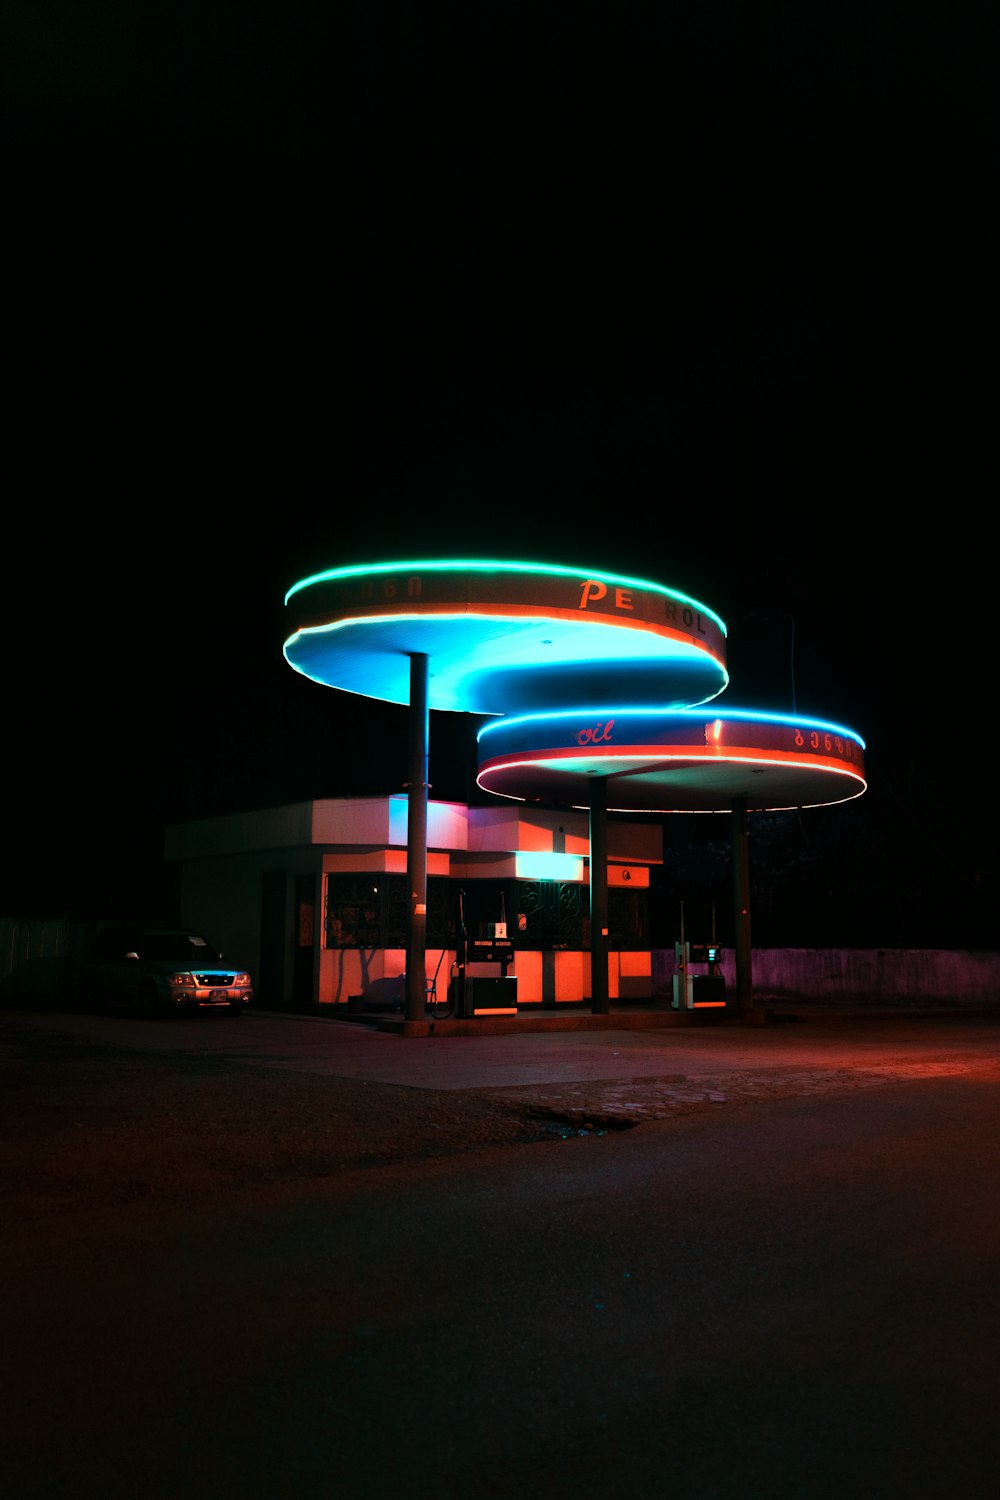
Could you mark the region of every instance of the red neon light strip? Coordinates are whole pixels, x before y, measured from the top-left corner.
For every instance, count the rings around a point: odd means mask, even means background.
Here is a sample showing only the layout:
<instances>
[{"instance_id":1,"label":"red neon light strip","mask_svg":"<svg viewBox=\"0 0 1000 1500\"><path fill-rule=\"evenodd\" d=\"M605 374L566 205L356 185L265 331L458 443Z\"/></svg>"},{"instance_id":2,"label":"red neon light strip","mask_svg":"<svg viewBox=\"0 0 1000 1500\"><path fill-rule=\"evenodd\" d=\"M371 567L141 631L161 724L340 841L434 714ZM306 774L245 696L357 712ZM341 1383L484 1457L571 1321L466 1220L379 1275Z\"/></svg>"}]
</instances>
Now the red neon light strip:
<instances>
[{"instance_id":1,"label":"red neon light strip","mask_svg":"<svg viewBox=\"0 0 1000 1500\"><path fill-rule=\"evenodd\" d=\"M397 609L382 599L367 607L363 604L354 604L350 613L337 620L304 624L296 628L298 633L348 627L353 624L369 624L408 617L418 621L433 617L458 619L477 618L487 621L520 620L535 620L541 623L561 621L575 625L596 626L617 630L640 631L685 644L693 644L705 655L721 662L720 652L707 643L695 640L695 631L646 620L550 606L540 609L538 605L508 605L495 609L473 604L465 607L452 603L425 603L421 609L415 611L412 598L400 599Z\"/></svg>"},{"instance_id":2,"label":"red neon light strip","mask_svg":"<svg viewBox=\"0 0 1000 1500\"><path fill-rule=\"evenodd\" d=\"M661 747L618 746L610 747L588 745L510 753L485 762L480 767L480 772L510 766L539 764L548 761L568 761L586 759L603 759L634 760L644 762L667 762L724 764L728 761L739 762L756 762L763 766L785 764L800 768L830 770L864 779L858 767L843 758L793 752L750 750L739 752L728 750L720 754L694 745L672 754Z\"/></svg>"}]
</instances>

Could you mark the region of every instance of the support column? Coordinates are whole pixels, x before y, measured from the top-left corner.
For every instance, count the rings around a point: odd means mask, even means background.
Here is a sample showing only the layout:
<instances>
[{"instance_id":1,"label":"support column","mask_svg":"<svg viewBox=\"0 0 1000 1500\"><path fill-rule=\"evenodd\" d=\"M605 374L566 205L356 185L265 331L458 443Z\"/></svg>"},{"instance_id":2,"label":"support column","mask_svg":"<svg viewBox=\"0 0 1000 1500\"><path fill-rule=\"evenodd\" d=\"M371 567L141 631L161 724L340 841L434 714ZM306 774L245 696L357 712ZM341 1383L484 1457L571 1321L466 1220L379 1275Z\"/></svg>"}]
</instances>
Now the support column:
<instances>
[{"instance_id":1,"label":"support column","mask_svg":"<svg viewBox=\"0 0 1000 1500\"><path fill-rule=\"evenodd\" d=\"M737 1011L743 1015L749 1014L753 1004L749 877L747 798L734 798L732 805L732 847L736 989Z\"/></svg>"},{"instance_id":2,"label":"support column","mask_svg":"<svg viewBox=\"0 0 1000 1500\"><path fill-rule=\"evenodd\" d=\"M608 855L607 820L607 783L605 778L595 777L590 780L590 906L591 928L591 981L592 1013L602 1015L610 1014L608 970L608 894L607 877Z\"/></svg>"},{"instance_id":3,"label":"support column","mask_svg":"<svg viewBox=\"0 0 1000 1500\"><path fill-rule=\"evenodd\" d=\"M410 656L410 689L407 792L408 801L407 876L408 900L405 1015L407 1020L421 1020L425 1014L425 969L426 935L428 771L429 760L428 656L413 652Z\"/></svg>"}]
</instances>

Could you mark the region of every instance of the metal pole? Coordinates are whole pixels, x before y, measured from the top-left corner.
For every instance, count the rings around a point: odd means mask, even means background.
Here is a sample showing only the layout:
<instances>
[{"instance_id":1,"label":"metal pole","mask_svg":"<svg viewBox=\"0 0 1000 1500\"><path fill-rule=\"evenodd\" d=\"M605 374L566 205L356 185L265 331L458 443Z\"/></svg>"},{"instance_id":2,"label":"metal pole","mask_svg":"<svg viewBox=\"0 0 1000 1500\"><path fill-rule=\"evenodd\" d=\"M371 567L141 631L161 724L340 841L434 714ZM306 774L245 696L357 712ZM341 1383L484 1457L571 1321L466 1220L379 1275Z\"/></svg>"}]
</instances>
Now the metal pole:
<instances>
[{"instance_id":1,"label":"metal pole","mask_svg":"<svg viewBox=\"0 0 1000 1500\"><path fill-rule=\"evenodd\" d=\"M408 761L408 831L407 854L408 910L406 958L406 991L405 1014L408 1020L422 1019L425 1014L426 985L425 980L427 867L428 753L429 731L428 695L428 657L421 653L411 653Z\"/></svg>"},{"instance_id":2,"label":"metal pole","mask_svg":"<svg viewBox=\"0 0 1000 1500\"><path fill-rule=\"evenodd\" d=\"M602 1015L610 1014L608 972L608 894L607 877L608 855L607 820L607 786L605 778L595 777L590 782L590 902L591 924L591 979L592 1013Z\"/></svg>"},{"instance_id":3,"label":"metal pole","mask_svg":"<svg viewBox=\"0 0 1000 1500\"><path fill-rule=\"evenodd\" d=\"M747 1015L752 1009L752 960L750 914L747 798L734 798L732 805L732 845L736 987L737 1011Z\"/></svg>"}]
</instances>

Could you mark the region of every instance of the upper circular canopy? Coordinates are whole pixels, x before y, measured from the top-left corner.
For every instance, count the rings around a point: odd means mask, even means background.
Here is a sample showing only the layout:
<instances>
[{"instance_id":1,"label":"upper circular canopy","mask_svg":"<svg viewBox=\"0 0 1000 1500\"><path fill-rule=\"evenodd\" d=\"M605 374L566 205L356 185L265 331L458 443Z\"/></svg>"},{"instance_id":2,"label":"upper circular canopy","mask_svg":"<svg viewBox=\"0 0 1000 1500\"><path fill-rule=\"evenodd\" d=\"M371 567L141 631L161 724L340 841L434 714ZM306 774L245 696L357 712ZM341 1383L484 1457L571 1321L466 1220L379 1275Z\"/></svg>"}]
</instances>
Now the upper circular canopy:
<instances>
[{"instance_id":1,"label":"upper circular canopy","mask_svg":"<svg viewBox=\"0 0 1000 1500\"><path fill-rule=\"evenodd\" d=\"M718 712L705 708L663 712L629 708L623 710L537 714L496 721L480 729L478 785L486 791L518 800L588 808L592 778L607 779L607 809L628 812L726 812L741 798L750 811L777 811L849 801L865 792L864 743L852 730L824 721L738 709Z\"/></svg>"},{"instance_id":2,"label":"upper circular canopy","mask_svg":"<svg viewBox=\"0 0 1000 1500\"><path fill-rule=\"evenodd\" d=\"M428 707L494 715L616 702L663 707L706 703L726 687L725 626L716 614L689 596L649 581L555 565L477 560L384 563L339 568L305 578L290 588L285 601L291 628L283 652L292 668L325 685L396 703L410 702L410 657L420 654L428 658Z\"/></svg>"}]
</instances>

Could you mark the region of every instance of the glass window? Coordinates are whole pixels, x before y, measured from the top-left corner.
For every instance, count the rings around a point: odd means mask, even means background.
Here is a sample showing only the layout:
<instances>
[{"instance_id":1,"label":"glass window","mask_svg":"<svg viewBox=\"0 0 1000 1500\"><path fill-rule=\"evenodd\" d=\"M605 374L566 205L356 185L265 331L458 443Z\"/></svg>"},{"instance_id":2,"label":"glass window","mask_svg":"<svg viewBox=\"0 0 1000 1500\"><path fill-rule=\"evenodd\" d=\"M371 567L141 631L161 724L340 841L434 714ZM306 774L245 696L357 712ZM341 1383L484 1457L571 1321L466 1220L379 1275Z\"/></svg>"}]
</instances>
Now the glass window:
<instances>
[{"instance_id":1,"label":"glass window","mask_svg":"<svg viewBox=\"0 0 1000 1500\"><path fill-rule=\"evenodd\" d=\"M587 950L590 946L589 889L580 883L551 881L485 880L456 881L441 877L428 877L426 946L435 949L455 949L462 906L468 939L487 937L489 925L506 920L508 937L517 948ZM405 948L407 940L408 905L406 876L330 874L326 882L325 944L329 948ZM648 892L613 888L609 892L609 945L614 949L641 949L648 946Z\"/></svg>"},{"instance_id":2,"label":"glass window","mask_svg":"<svg viewBox=\"0 0 1000 1500\"><path fill-rule=\"evenodd\" d=\"M136 930L117 928L108 928L99 933L95 939L92 950L92 955L95 959L103 961L121 959L128 952L139 952L139 935Z\"/></svg>"},{"instance_id":3,"label":"glass window","mask_svg":"<svg viewBox=\"0 0 1000 1500\"><path fill-rule=\"evenodd\" d=\"M643 950L649 947L648 893L646 889L628 889L613 887L608 890L609 947L616 951Z\"/></svg>"},{"instance_id":4,"label":"glass window","mask_svg":"<svg viewBox=\"0 0 1000 1500\"><path fill-rule=\"evenodd\" d=\"M220 956L204 939L196 935L169 932L146 934L143 944L142 957L150 961L192 965L218 962Z\"/></svg>"},{"instance_id":5,"label":"glass window","mask_svg":"<svg viewBox=\"0 0 1000 1500\"><path fill-rule=\"evenodd\" d=\"M326 879L325 946L329 948L381 948L400 949L406 947L409 910L406 877L398 874L385 875L331 874ZM429 877L427 883L427 909L426 944L432 947L454 946L455 921L451 906L453 895L451 883L445 877Z\"/></svg>"},{"instance_id":6,"label":"glass window","mask_svg":"<svg viewBox=\"0 0 1000 1500\"><path fill-rule=\"evenodd\" d=\"M328 948L378 948L384 946L382 916L383 893L380 888L381 877L351 874L331 874L326 879L325 943Z\"/></svg>"},{"instance_id":7,"label":"glass window","mask_svg":"<svg viewBox=\"0 0 1000 1500\"><path fill-rule=\"evenodd\" d=\"M516 945L537 949L583 949L589 942L589 924L585 898L589 888L576 883L552 881L516 881L513 903L513 919L508 918L508 931Z\"/></svg>"}]
</instances>

